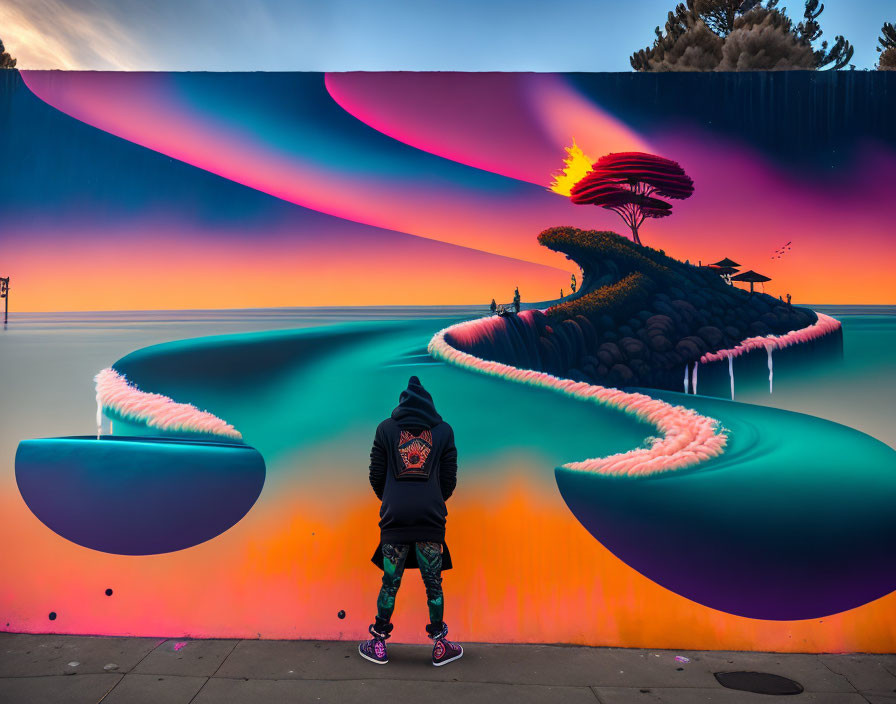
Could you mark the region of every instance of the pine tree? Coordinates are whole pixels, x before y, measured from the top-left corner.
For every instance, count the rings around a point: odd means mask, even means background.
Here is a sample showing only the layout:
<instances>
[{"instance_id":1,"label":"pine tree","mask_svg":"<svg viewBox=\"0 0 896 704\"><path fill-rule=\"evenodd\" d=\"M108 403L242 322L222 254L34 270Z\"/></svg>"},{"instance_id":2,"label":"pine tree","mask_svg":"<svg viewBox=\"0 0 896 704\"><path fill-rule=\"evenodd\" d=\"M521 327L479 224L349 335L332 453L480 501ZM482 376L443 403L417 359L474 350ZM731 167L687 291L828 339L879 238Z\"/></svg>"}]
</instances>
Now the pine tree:
<instances>
[{"instance_id":1,"label":"pine tree","mask_svg":"<svg viewBox=\"0 0 896 704\"><path fill-rule=\"evenodd\" d=\"M826 67L835 70L843 69L853 56L854 49L842 35L836 35L835 44L828 50L828 41L822 41L819 49L814 51L814 61L816 69L822 69ZM806 0L804 11L804 19L796 28L796 33L802 43L812 46L812 43L821 37L822 31L817 20L824 9L824 4L819 5L819 0Z\"/></svg>"},{"instance_id":2,"label":"pine tree","mask_svg":"<svg viewBox=\"0 0 896 704\"><path fill-rule=\"evenodd\" d=\"M879 40L880 47L877 47L877 51L881 53L877 68L879 70L896 70L896 26L891 23L884 23Z\"/></svg>"},{"instance_id":3,"label":"pine tree","mask_svg":"<svg viewBox=\"0 0 896 704\"><path fill-rule=\"evenodd\" d=\"M837 35L833 47L823 40L817 50L813 45L822 35L818 19L825 6L817 0L805 0L803 20L795 26L787 16L785 8L778 8L778 0L687 0L686 4L681 2L668 14L665 31L655 28L656 38L652 46L637 52L630 57L631 66L638 71L769 70L843 68L853 56L854 49L843 36Z\"/></svg>"},{"instance_id":4,"label":"pine tree","mask_svg":"<svg viewBox=\"0 0 896 704\"><path fill-rule=\"evenodd\" d=\"M6 52L1 38L0 41L0 69L11 69L16 66L17 60L11 56L8 52Z\"/></svg>"},{"instance_id":5,"label":"pine tree","mask_svg":"<svg viewBox=\"0 0 896 704\"><path fill-rule=\"evenodd\" d=\"M726 37L722 51L722 58L717 69L724 71L815 69L815 58L811 45L800 41L794 32L790 19L775 9L757 7L735 19L733 31Z\"/></svg>"}]
</instances>

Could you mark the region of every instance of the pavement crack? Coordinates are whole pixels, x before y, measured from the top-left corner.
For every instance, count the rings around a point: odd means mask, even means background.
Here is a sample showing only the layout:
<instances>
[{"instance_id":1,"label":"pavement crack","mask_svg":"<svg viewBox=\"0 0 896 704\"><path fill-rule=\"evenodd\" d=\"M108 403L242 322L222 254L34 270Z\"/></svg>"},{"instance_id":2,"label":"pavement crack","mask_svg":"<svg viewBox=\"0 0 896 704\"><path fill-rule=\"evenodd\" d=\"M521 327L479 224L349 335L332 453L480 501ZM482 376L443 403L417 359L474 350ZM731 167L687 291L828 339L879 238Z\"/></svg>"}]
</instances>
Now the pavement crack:
<instances>
[{"instance_id":1,"label":"pavement crack","mask_svg":"<svg viewBox=\"0 0 896 704\"><path fill-rule=\"evenodd\" d=\"M831 667L816 653L816 658L826 669L832 673L843 678L855 692L861 694L859 690L852 682L846 674L838 672Z\"/></svg>"},{"instance_id":2,"label":"pavement crack","mask_svg":"<svg viewBox=\"0 0 896 704\"><path fill-rule=\"evenodd\" d=\"M140 660L133 665L130 669L125 672L120 672L121 676L115 684L98 700L97 704L101 704L108 696L121 682L128 673L132 672L156 649L165 641L161 640L156 643L153 647L148 650Z\"/></svg>"},{"instance_id":3,"label":"pavement crack","mask_svg":"<svg viewBox=\"0 0 896 704\"><path fill-rule=\"evenodd\" d=\"M99 704L113 691L124 678L124 674L121 674L115 684L112 685L106 692L96 703Z\"/></svg>"},{"instance_id":4,"label":"pavement crack","mask_svg":"<svg viewBox=\"0 0 896 704\"><path fill-rule=\"evenodd\" d=\"M242 640L236 640L228 653L221 661L211 676L207 677L201 686L192 697L187 704L191 704L201 692L211 679L216 676L216 674L234 651L241 641Z\"/></svg>"},{"instance_id":5,"label":"pavement crack","mask_svg":"<svg viewBox=\"0 0 896 704\"><path fill-rule=\"evenodd\" d=\"M589 688L598 703L599 704L604 704L599 695L597 691L595 686L589 686Z\"/></svg>"}]
</instances>

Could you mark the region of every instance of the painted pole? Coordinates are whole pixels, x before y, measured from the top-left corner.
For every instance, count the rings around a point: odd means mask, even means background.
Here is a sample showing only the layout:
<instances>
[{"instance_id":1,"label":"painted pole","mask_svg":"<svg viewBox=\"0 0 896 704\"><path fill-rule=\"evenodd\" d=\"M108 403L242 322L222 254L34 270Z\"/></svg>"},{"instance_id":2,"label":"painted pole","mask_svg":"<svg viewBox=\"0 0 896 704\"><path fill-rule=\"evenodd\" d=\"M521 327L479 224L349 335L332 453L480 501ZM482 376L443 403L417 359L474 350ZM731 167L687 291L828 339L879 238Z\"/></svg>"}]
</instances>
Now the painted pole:
<instances>
[{"instance_id":1,"label":"painted pole","mask_svg":"<svg viewBox=\"0 0 896 704\"><path fill-rule=\"evenodd\" d=\"M7 325L8 315L9 285L10 278L8 277L4 278L0 277L0 295L4 300L4 325Z\"/></svg>"}]
</instances>

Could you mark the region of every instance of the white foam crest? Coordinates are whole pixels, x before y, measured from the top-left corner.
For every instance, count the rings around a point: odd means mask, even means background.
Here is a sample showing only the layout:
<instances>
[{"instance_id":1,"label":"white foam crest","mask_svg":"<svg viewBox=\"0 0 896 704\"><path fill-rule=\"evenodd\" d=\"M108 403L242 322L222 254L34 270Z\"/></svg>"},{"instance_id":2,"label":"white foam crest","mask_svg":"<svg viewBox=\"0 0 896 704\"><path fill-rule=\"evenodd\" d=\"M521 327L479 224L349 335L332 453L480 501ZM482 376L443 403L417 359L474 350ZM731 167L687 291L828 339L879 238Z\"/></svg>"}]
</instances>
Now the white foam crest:
<instances>
[{"instance_id":1,"label":"white foam crest","mask_svg":"<svg viewBox=\"0 0 896 704\"><path fill-rule=\"evenodd\" d=\"M108 408L124 419L134 421L160 430L207 433L233 439L242 439L242 435L232 425L212 414L199 409L194 405L181 403L161 394L144 392L128 381L124 375L109 367L102 370L94 376L97 391L98 413L99 418L103 408Z\"/></svg>"}]
</instances>

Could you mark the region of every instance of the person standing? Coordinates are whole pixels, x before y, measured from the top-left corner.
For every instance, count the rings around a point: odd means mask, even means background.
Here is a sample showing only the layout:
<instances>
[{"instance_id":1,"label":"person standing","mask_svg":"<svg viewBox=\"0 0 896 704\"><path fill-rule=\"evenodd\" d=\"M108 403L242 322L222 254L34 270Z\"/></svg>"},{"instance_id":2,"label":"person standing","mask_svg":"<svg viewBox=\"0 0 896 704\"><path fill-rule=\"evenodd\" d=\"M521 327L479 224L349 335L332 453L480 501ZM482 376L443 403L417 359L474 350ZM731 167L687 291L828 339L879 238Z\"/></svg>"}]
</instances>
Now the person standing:
<instances>
[{"instance_id":1,"label":"person standing","mask_svg":"<svg viewBox=\"0 0 896 704\"><path fill-rule=\"evenodd\" d=\"M427 634L433 641L432 664L439 667L460 658L463 653L462 645L447 640L448 629L443 619L444 607L441 572L452 568L450 552L445 541L446 501L455 490L457 474L457 455L453 430L436 411L432 397L416 376L411 376L406 389L400 393L399 402L389 417L378 425L370 454L369 481L381 504L379 525L380 541L371 560L384 572L376 604L378 613L368 630L372 638L359 644L359 652L362 657L377 664L387 664L388 658L385 641L390 637L393 626L391 619L403 574L406 569L419 569L425 586L430 623L426 627Z\"/></svg>"}]
</instances>

